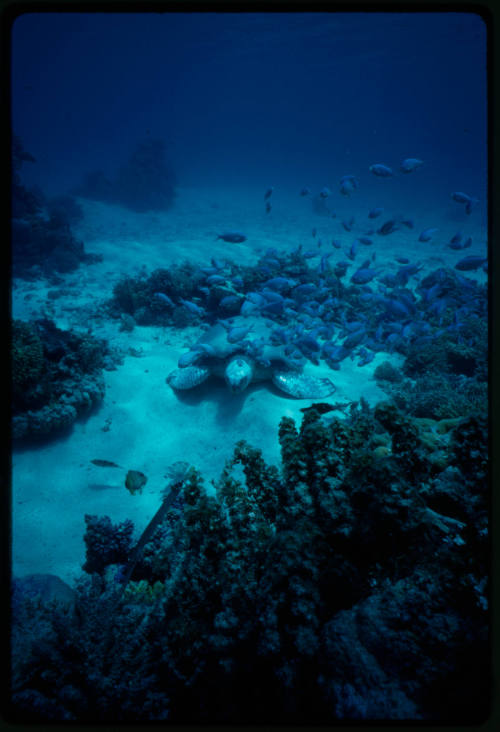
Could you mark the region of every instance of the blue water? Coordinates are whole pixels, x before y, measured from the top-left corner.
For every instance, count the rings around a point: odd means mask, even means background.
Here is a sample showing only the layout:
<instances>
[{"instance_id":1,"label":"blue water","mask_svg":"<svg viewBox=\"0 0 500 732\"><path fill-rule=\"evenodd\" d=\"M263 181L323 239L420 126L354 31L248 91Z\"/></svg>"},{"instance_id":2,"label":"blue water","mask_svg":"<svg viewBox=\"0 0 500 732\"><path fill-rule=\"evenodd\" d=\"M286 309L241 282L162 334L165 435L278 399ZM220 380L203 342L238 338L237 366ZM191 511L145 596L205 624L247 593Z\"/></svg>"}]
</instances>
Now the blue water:
<instances>
[{"instance_id":1,"label":"blue water","mask_svg":"<svg viewBox=\"0 0 500 732\"><path fill-rule=\"evenodd\" d=\"M333 184L342 174L359 174L368 186L367 165L377 161L395 166L404 156L424 159L433 173L412 194L412 201L439 196L450 187L469 190L484 201L486 180L486 86L485 27L482 17L467 13L283 14L73 14L27 14L17 19L13 31L13 127L37 160L36 170L29 171L34 181L56 192L76 183L84 171L95 166L112 171L129 154L132 144L148 135L164 139L178 177L185 185L250 184L294 187L323 182Z\"/></svg>"}]
</instances>

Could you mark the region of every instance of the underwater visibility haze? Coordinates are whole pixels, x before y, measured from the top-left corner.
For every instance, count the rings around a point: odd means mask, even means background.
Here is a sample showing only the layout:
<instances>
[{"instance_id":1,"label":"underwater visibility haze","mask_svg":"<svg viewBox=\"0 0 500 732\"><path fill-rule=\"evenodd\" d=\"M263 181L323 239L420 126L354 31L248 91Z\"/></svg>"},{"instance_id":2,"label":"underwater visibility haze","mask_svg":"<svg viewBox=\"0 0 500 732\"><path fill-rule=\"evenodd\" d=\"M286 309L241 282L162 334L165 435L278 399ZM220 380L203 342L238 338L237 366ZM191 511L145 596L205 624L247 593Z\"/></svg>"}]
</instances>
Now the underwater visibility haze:
<instances>
[{"instance_id":1,"label":"underwater visibility haze","mask_svg":"<svg viewBox=\"0 0 500 732\"><path fill-rule=\"evenodd\" d=\"M21 13L12 24L11 91L11 190L12 538L10 718L22 721L318 724L378 720L479 724L489 710L488 343L488 213L486 23L475 13L250 13L45 13Z\"/></svg>"}]
</instances>

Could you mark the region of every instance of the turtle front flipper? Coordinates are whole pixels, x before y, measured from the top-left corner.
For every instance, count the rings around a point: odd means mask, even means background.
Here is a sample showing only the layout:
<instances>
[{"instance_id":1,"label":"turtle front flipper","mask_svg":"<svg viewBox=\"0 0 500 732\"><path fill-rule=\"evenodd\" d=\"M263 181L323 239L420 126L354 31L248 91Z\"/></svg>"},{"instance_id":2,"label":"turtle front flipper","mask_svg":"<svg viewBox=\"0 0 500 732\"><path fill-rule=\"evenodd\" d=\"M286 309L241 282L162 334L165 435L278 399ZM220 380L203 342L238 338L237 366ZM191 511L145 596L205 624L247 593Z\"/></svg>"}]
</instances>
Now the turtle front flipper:
<instances>
[{"instance_id":1,"label":"turtle front flipper","mask_svg":"<svg viewBox=\"0 0 500 732\"><path fill-rule=\"evenodd\" d=\"M175 390L189 390L204 382L210 376L210 371L209 367L193 365L180 369L176 369L169 374L166 380L169 385Z\"/></svg>"},{"instance_id":2,"label":"turtle front flipper","mask_svg":"<svg viewBox=\"0 0 500 732\"><path fill-rule=\"evenodd\" d=\"M275 371L272 376L272 380L276 387L282 391L297 399L312 398L314 399L327 397L335 392L336 388L329 378L319 378L310 376L303 373L291 371Z\"/></svg>"}]
</instances>

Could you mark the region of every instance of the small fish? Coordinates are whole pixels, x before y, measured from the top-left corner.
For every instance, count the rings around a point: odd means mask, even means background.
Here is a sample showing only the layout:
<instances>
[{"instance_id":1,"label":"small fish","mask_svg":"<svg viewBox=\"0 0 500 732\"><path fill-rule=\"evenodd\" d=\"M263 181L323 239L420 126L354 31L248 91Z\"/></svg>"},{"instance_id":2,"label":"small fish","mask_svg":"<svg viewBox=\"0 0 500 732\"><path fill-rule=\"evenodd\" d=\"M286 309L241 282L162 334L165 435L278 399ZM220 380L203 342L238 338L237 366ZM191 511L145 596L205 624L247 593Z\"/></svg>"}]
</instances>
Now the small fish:
<instances>
[{"instance_id":1,"label":"small fish","mask_svg":"<svg viewBox=\"0 0 500 732\"><path fill-rule=\"evenodd\" d=\"M374 164L369 167L369 171L375 175L381 177L389 177L393 176L393 172L391 168L383 164Z\"/></svg>"},{"instance_id":2,"label":"small fish","mask_svg":"<svg viewBox=\"0 0 500 732\"><path fill-rule=\"evenodd\" d=\"M301 197L307 196L311 194L311 190L309 188L305 187L301 189L300 194Z\"/></svg>"},{"instance_id":3,"label":"small fish","mask_svg":"<svg viewBox=\"0 0 500 732\"><path fill-rule=\"evenodd\" d=\"M395 257L395 259L398 263L403 264L408 264L410 260L406 257Z\"/></svg>"},{"instance_id":4,"label":"small fish","mask_svg":"<svg viewBox=\"0 0 500 732\"><path fill-rule=\"evenodd\" d=\"M236 232L227 232L217 236L215 240L221 239L229 243L239 243L243 242L247 240L246 236L240 233Z\"/></svg>"},{"instance_id":5,"label":"small fish","mask_svg":"<svg viewBox=\"0 0 500 732\"><path fill-rule=\"evenodd\" d=\"M465 204L469 203L472 199L471 198L468 194L462 192L456 191L458 192L452 192L451 197L454 201Z\"/></svg>"},{"instance_id":6,"label":"small fish","mask_svg":"<svg viewBox=\"0 0 500 732\"><path fill-rule=\"evenodd\" d=\"M165 293L159 292L155 292L153 296L160 300L171 307L174 307L174 303L169 296L168 297Z\"/></svg>"},{"instance_id":7,"label":"small fish","mask_svg":"<svg viewBox=\"0 0 500 732\"><path fill-rule=\"evenodd\" d=\"M215 285L224 283L227 280L224 276L216 274L209 276L206 281L208 285Z\"/></svg>"},{"instance_id":8,"label":"small fish","mask_svg":"<svg viewBox=\"0 0 500 732\"><path fill-rule=\"evenodd\" d=\"M242 341L248 333L252 330L253 326L248 326L234 327L228 332L227 337L228 342L233 344Z\"/></svg>"},{"instance_id":9,"label":"small fish","mask_svg":"<svg viewBox=\"0 0 500 732\"><path fill-rule=\"evenodd\" d=\"M398 229L398 227L395 221L393 220L389 220L384 223L377 231L378 234L383 235L387 235L391 233L392 233Z\"/></svg>"},{"instance_id":10,"label":"small fish","mask_svg":"<svg viewBox=\"0 0 500 732\"><path fill-rule=\"evenodd\" d=\"M268 201L267 200L265 208L266 214L269 214L271 212L272 208L271 203Z\"/></svg>"},{"instance_id":11,"label":"small fish","mask_svg":"<svg viewBox=\"0 0 500 732\"><path fill-rule=\"evenodd\" d=\"M181 298L180 299L181 304L187 309L187 310L193 314L198 315L203 315L205 311L204 310L203 308L194 303L190 301L187 301Z\"/></svg>"},{"instance_id":12,"label":"small fish","mask_svg":"<svg viewBox=\"0 0 500 732\"><path fill-rule=\"evenodd\" d=\"M121 468L121 466L120 466L115 463L114 462L102 459L94 459L89 462L99 467L117 468Z\"/></svg>"},{"instance_id":13,"label":"small fish","mask_svg":"<svg viewBox=\"0 0 500 732\"><path fill-rule=\"evenodd\" d=\"M264 195L264 200L268 200L271 196L273 192L274 189L275 188L271 187L267 189Z\"/></svg>"},{"instance_id":14,"label":"small fish","mask_svg":"<svg viewBox=\"0 0 500 732\"><path fill-rule=\"evenodd\" d=\"M368 237L364 236L360 237L359 238L360 243L364 244L364 245L368 246L373 244L373 240Z\"/></svg>"},{"instance_id":15,"label":"small fish","mask_svg":"<svg viewBox=\"0 0 500 732\"><path fill-rule=\"evenodd\" d=\"M402 173L408 173L412 172L418 168L423 165L423 161L419 159L413 158L407 158L401 162L400 169Z\"/></svg>"},{"instance_id":16,"label":"small fish","mask_svg":"<svg viewBox=\"0 0 500 732\"><path fill-rule=\"evenodd\" d=\"M358 240L354 240L351 245L350 249L346 254L347 257L352 261L354 261L357 252L358 246Z\"/></svg>"},{"instance_id":17,"label":"small fish","mask_svg":"<svg viewBox=\"0 0 500 732\"><path fill-rule=\"evenodd\" d=\"M319 195L321 198L326 198L330 196L331 194L331 192L329 188L327 187L323 187L320 192Z\"/></svg>"},{"instance_id":18,"label":"small fish","mask_svg":"<svg viewBox=\"0 0 500 732\"><path fill-rule=\"evenodd\" d=\"M448 245L451 248L455 250L460 250L465 247L462 243L462 234L459 232L453 236Z\"/></svg>"},{"instance_id":19,"label":"small fish","mask_svg":"<svg viewBox=\"0 0 500 732\"><path fill-rule=\"evenodd\" d=\"M351 192L358 188L358 182L355 176L351 175L346 175L341 178L340 183L340 191L342 195L349 196Z\"/></svg>"},{"instance_id":20,"label":"small fish","mask_svg":"<svg viewBox=\"0 0 500 732\"><path fill-rule=\"evenodd\" d=\"M368 212L368 217L372 219L379 217L384 210L384 208L382 207L376 207L372 209Z\"/></svg>"},{"instance_id":21,"label":"small fish","mask_svg":"<svg viewBox=\"0 0 500 732\"><path fill-rule=\"evenodd\" d=\"M339 249L341 248L341 244L338 240L332 239L332 241L331 243L334 248Z\"/></svg>"},{"instance_id":22,"label":"small fish","mask_svg":"<svg viewBox=\"0 0 500 732\"><path fill-rule=\"evenodd\" d=\"M464 258L458 262L455 266L455 268L461 271L471 271L477 269L487 262L487 258L476 255L471 255Z\"/></svg>"},{"instance_id":23,"label":"small fish","mask_svg":"<svg viewBox=\"0 0 500 732\"><path fill-rule=\"evenodd\" d=\"M343 228L347 231L351 231L355 221L354 217L352 217L348 220L343 220L342 223Z\"/></svg>"},{"instance_id":24,"label":"small fish","mask_svg":"<svg viewBox=\"0 0 500 732\"><path fill-rule=\"evenodd\" d=\"M422 231L419 237L418 241L421 242L427 242L431 240L432 239L432 235L440 229L436 228L429 228L423 231Z\"/></svg>"},{"instance_id":25,"label":"small fish","mask_svg":"<svg viewBox=\"0 0 500 732\"><path fill-rule=\"evenodd\" d=\"M466 214L470 214L475 206L479 201L480 200L476 198L472 198L466 203L465 208Z\"/></svg>"},{"instance_id":26,"label":"small fish","mask_svg":"<svg viewBox=\"0 0 500 732\"><path fill-rule=\"evenodd\" d=\"M350 278L353 283L358 284L365 284L371 281L377 274L378 270L371 269L366 267L362 267L355 272Z\"/></svg>"},{"instance_id":27,"label":"small fish","mask_svg":"<svg viewBox=\"0 0 500 732\"><path fill-rule=\"evenodd\" d=\"M316 227L313 227L311 233L313 238L315 238L317 233L317 231Z\"/></svg>"},{"instance_id":28,"label":"small fish","mask_svg":"<svg viewBox=\"0 0 500 732\"><path fill-rule=\"evenodd\" d=\"M405 225L406 227L410 229L414 229L414 225L415 227L413 220L409 219L403 219L402 221L401 219L401 224Z\"/></svg>"},{"instance_id":29,"label":"small fish","mask_svg":"<svg viewBox=\"0 0 500 732\"><path fill-rule=\"evenodd\" d=\"M178 364L178 368L184 368L192 365L198 361L204 355L203 351L197 350L198 351L192 350L183 354L179 357Z\"/></svg>"}]
</instances>

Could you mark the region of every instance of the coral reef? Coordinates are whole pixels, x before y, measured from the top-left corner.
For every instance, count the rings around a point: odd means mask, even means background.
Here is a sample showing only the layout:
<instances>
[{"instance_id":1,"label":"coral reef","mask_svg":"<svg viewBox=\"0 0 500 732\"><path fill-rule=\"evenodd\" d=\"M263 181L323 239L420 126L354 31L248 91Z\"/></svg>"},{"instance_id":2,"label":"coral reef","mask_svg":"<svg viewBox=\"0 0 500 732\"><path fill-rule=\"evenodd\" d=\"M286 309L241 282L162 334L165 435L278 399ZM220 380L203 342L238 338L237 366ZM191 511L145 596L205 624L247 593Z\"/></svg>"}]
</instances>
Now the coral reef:
<instances>
[{"instance_id":1,"label":"coral reef","mask_svg":"<svg viewBox=\"0 0 500 732\"><path fill-rule=\"evenodd\" d=\"M12 435L15 440L44 438L68 429L79 416L89 412L104 396L105 388L102 370L112 355L108 350L106 342L88 334L78 334L70 330L66 331L57 328L53 322L47 319L42 319L29 323L18 320L12 320L11 335L12 398Z\"/></svg>"},{"instance_id":2,"label":"coral reef","mask_svg":"<svg viewBox=\"0 0 500 732\"><path fill-rule=\"evenodd\" d=\"M19 138L14 135L11 155L13 169L11 219L11 235L12 269L14 276L30 279L35 279L42 275L48 276L56 272L64 273L74 270L83 262L91 263L101 259L98 255L86 253L82 242L77 240L71 231L71 226L81 215L81 210L76 203L68 197L61 197L47 201L41 192L27 189L22 183L20 169L25 161L35 162L35 158L25 151Z\"/></svg>"},{"instance_id":3,"label":"coral reef","mask_svg":"<svg viewBox=\"0 0 500 732\"><path fill-rule=\"evenodd\" d=\"M103 171L93 171L87 174L82 182L75 190L75 194L91 199L120 204L134 211L142 212L154 210L161 211L169 209L172 205L176 194L175 189L175 175L166 160L166 153L164 141L157 139L146 139L138 144L127 162L122 165L114 178L108 178Z\"/></svg>"},{"instance_id":4,"label":"coral reef","mask_svg":"<svg viewBox=\"0 0 500 732\"><path fill-rule=\"evenodd\" d=\"M420 720L479 724L487 713L489 691L487 589L488 568L487 425L481 416L452 422L441 432L432 433L440 423L408 417L393 404L383 403L371 410L363 401L343 420L308 409L299 427L287 416L280 423L281 467L267 465L260 451L244 442L238 443L211 495L207 493L202 476L194 469L173 470L158 512L135 545L130 521L114 526L108 518L86 517L87 573L75 588L75 614L70 616L44 602L35 605L29 597L16 605L14 616L14 676L12 713L17 719L95 721L167 720L172 723L330 723L340 720ZM430 459L435 448L429 434L448 452L444 467Z\"/></svg>"}]
</instances>

